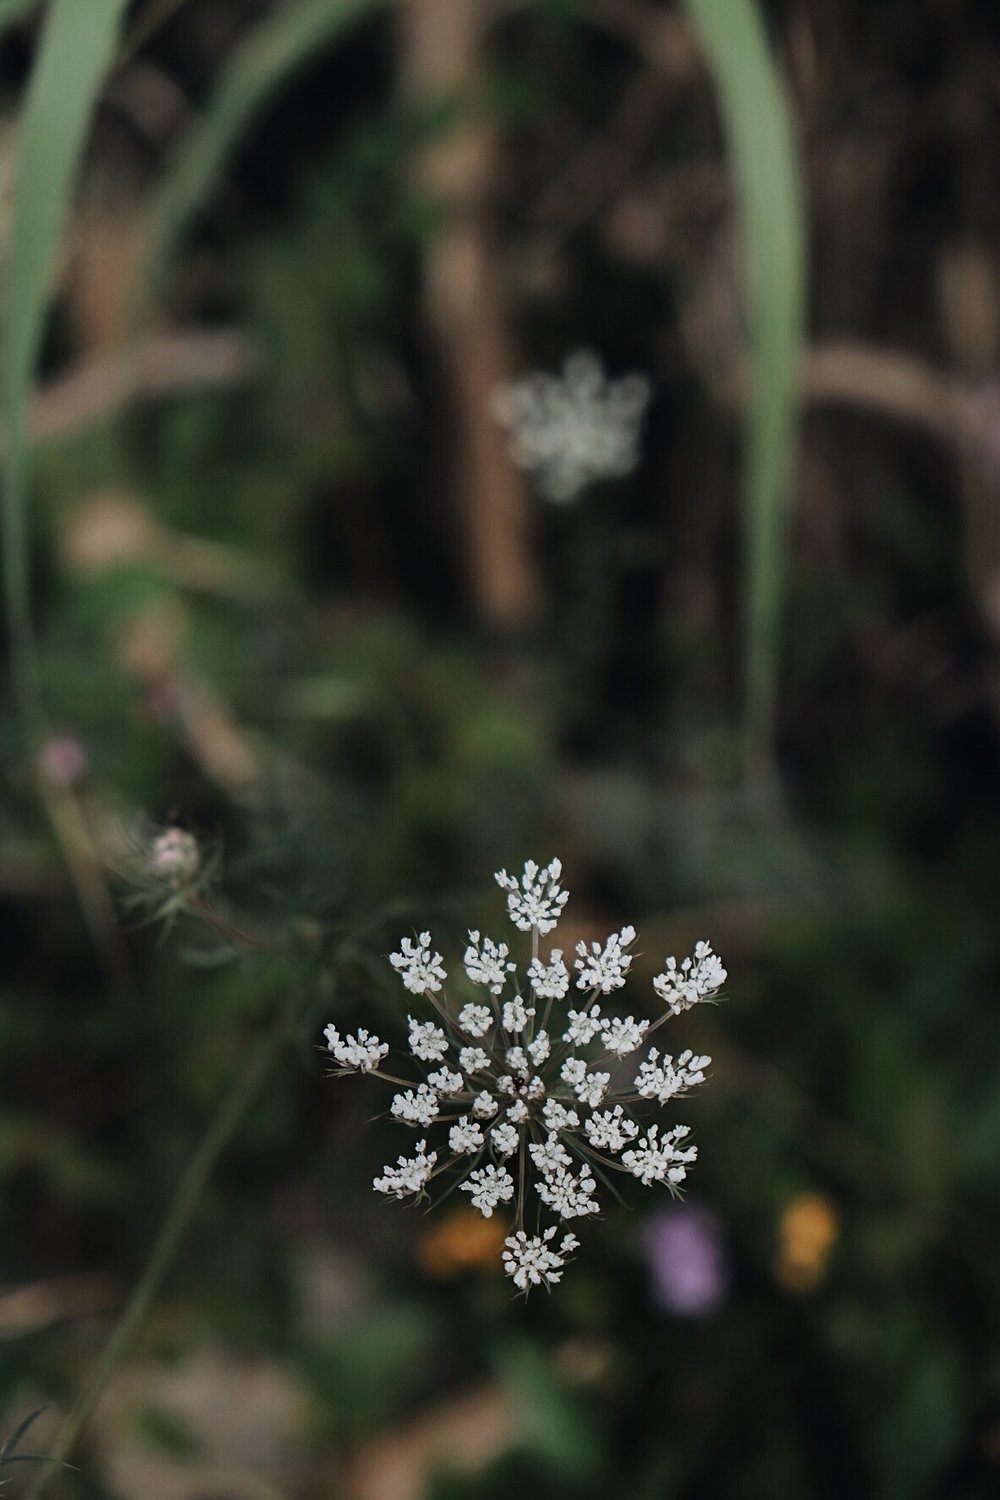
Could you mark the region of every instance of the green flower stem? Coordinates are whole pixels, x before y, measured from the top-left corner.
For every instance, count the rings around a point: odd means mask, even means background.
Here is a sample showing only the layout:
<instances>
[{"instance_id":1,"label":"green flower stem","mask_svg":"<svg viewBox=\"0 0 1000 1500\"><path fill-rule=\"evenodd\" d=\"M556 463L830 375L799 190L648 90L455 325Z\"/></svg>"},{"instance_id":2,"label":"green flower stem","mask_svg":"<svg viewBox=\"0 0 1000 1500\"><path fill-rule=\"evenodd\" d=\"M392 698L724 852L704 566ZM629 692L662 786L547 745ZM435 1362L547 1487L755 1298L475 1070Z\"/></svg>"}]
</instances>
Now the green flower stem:
<instances>
[{"instance_id":1,"label":"green flower stem","mask_svg":"<svg viewBox=\"0 0 1000 1500\"><path fill-rule=\"evenodd\" d=\"M231 1140L288 1033L288 1017L283 1013L278 1023L267 1029L250 1052L209 1124L179 1184L142 1275L128 1299L117 1324L92 1375L64 1419L55 1437L48 1456L57 1464L65 1461L119 1363L126 1355L158 1292L218 1159ZM25 1500L39 1500L52 1476L52 1468L39 1471Z\"/></svg>"}]
</instances>

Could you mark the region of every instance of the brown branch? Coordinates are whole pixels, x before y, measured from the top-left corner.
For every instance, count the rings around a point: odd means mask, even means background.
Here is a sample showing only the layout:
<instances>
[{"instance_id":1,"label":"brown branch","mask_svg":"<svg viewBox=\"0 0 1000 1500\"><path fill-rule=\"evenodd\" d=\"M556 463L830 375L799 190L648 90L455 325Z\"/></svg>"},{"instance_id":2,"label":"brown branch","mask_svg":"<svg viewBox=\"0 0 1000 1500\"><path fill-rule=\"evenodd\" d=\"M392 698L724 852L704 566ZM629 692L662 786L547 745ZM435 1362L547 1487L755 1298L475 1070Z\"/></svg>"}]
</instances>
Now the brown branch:
<instances>
[{"instance_id":1,"label":"brown branch","mask_svg":"<svg viewBox=\"0 0 1000 1500\"><path fill-rule=\"evenodd\" d=\"M254 347L243 334L231 331L185 330L154 335L138 345L109 357L88 361L53 380L38 393L31 407L28 432L32 441L43 442L65 437L112 417L136 401L157 399L187 390L229 386L247 382L257 374L258 360ZM0 425L0 455L6 448L6 434Z\"/></svg>"},{"instance_id":2,"label":"brown branch","mask_svg":"<svg viewBox=\"0 0 1000 1500\"><path fill-rule=\"evenodd\" d=\"M462 119L445 138L421 147L415 165L424 187L443 210L444 224L427 249L424 266L424 316L441 361L454 414L455 434L454 476L471 590L482 619L510 629L523 625L537 614L542 593L531 542L531 509L524 482L507 456L504 437L490 410L491 391L511 378L512 366L496 268L489 208L497 149L496 130L480 117ZM483 96L482 61L488 14L476 4L444 0L406 0L399 8L401 71L404 90L421 107L459 99L466 109Z\"/></svg>"}]
</instances>

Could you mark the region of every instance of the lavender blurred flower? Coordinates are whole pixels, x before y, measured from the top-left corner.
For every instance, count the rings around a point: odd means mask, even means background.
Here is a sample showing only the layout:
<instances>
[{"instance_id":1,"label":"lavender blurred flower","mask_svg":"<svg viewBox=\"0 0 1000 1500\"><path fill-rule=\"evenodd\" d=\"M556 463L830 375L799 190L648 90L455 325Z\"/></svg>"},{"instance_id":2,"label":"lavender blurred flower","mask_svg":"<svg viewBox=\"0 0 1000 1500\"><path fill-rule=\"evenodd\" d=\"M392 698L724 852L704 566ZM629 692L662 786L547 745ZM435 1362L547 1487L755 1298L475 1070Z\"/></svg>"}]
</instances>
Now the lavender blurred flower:
<instances>
[{"instance_id":1,"label":"lavender blurred flower","mask_svg":"<svg viewBox=\"0 0 1000 1500\"><path fill-rule=\"evenodd\" d=\"M720 1221L708 1210L693 1204L679 1203L665 1208L652 1216L643 1227L642 1246L652 1275L655 1298L667 1311L683 1317L698 1317L712 1312L724 1300L728 1287L729 1275Z\"/></svg>"}]
</instances>

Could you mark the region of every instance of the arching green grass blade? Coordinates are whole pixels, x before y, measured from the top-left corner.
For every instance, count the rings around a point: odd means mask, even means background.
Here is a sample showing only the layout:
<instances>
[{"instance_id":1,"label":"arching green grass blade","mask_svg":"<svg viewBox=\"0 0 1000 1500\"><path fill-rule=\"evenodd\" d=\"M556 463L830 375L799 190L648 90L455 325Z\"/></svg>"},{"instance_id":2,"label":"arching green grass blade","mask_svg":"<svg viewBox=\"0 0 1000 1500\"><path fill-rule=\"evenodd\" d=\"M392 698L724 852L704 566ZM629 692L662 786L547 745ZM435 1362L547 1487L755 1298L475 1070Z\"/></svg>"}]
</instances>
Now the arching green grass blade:
<instances>
[{"instance_id":1,"label":"arching green grass blade","mask_svg":"<svg viewBox=\"0 0 1000 1500\"><path fill-rule=\"evenodd\" d=\"M783 82L769 46L757 0L684 0L708 57L717 90L742 214L749 293L751 385L744 467L745 501L745 750L750 776L766 778L771 765L777 703L781 616L786 590L790 477L797 426L797 385L805 306L805 214L793 123Z\"/></svg>"},{"instance_id":2,"label":"arching green grass blade","mask_svg":"<svg viewBox=\"0 0 1000 1500\"><path fill-rule=\"evenodd\" d=\"M39 0L0 0L0 33L10 25L19 20L39 4Z\"/></svg>"},{"instance_id":3,"label":"arching green grass blade","mask_svg":"<svg viewBox=\"0 0 1000 1500\"><path fill-rule=\"evenodd\" d=\"M301 0L280 9L260 25L239 48L224 73L213 98L162 181L153 209L147 264L147 279L154 288L182 231L213 184L225 160L259 112L288 79L354 23L381 6L386 0Z\"/></svg>"},{"instance_id":4,"label":"arching green grass blade","mask_svg":"<svg viewBox=\"0 0 1000 1500\"><path fill-rule=\"evenodd\" d=\"M4 298L2 373L6 446L2 521L5 595L15 693L24 733L32 740L38 732L41 715L36 652L30 614L29 589L29 541L27 521L28 454L25 439L26 416L63 225L92 110L113 51L125 0L53 0L30 79L25 103L12 208L7 282Z\"/></svg>"}]
</instances>

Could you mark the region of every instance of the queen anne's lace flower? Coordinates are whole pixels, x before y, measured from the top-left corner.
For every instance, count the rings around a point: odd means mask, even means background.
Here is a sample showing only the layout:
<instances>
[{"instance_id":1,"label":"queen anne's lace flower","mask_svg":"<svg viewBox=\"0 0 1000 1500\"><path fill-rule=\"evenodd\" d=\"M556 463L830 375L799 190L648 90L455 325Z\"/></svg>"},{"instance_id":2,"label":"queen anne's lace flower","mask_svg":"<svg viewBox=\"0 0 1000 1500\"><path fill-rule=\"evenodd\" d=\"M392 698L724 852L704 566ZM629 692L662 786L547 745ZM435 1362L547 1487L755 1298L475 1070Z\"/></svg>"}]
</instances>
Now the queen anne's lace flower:
<instances>
[{"instance_id":1,"label":"queen anne's lace flower","mask_svg":"<svg viewBox=\"0 0 1000 1500\"><path fill-rule=\"evenodd\" d=\"M650 392L649 381L635 372L617 380L607 378L598 357L589 350L580 350L568 356L559 375L536 371L495 389L492 399L493 414L506 431L513 463L535 475L541 495L556 503L570 503L592 482L628 474L638 462L640 429Z\"/></svg>"},{"instance_id":2,"label":"queen anne's lace flower","mask_svg":"<svg viewBox=\"0 0 1000 1500\"><path fill-rule=\"evenodd\" d=\"M447 1152L428 1151L426 1138L373 1181L376 1192L392 1198L421 1197L431 1179L451 1169L461 1175L460 1187L484 1217L507 1212L515 1221L502 1253L503 1266L519 1291L557 1284L578 1242L571 1232L558 1237L558 1224L599 1213L599 1177L614 1169L647 1185L657 1182L676 1192L697 1154L685 1126L641 1128L633 1110L665 1103L703 1082L710 1059L684 1050L675 1060L651 1046L639 1060L633 1056L668 1017L715 995L726 974L707 942L679 965L670 958L653 985L665 1008L655 1020L603 1013L595 997L612 995L626 984L636 932L627 926L600 943L578 944L576 988L585 994L584 1009L554 1014L569 993L570 977L558 948L543 962L538 939L554 928L566 902L558 859L543 867L529 860L519 878L498 872L513 925L531 936L531 954L521 981L506 945L470 931L462 979L489 991L489 1005L463 1000L453 1007L444 991L446 972L427 932L406 940L389 960L409 993L424 996L433 1016L409 1019L409 1052L419 1075L408 1088L380 1068L388 1046L365 1030L344 1038L332 1025L324 1033L338 1071L371 1072L396 1084L390 1114L416 1131L438 1124L447 1132Z\"/></svg>"}]
</instances>

